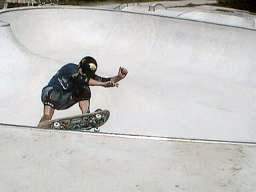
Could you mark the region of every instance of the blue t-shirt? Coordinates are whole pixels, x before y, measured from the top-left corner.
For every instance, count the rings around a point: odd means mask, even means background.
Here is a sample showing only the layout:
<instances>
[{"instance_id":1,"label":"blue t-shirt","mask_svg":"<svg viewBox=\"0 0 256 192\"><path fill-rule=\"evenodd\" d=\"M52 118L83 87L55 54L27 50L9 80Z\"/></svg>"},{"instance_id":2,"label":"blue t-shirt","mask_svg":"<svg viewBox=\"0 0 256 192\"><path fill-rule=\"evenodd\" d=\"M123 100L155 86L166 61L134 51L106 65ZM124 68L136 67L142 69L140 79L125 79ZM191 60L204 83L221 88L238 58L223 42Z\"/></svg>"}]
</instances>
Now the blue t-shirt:
<instances>
[{"instance_id":1,"label":"blue t-shirt","mask_svg":"<svg viewBox=\"0 0 256 192\"><path fill-rule=\"evenodd\" d=\"M79 76L77 78L78 70L78 65L77 65L73 63L69 63L60 68L56 74L52 77L48 84L48 86L52 86L53 87L63 89L61 90L69 92L75 89L79 89L90 86L89 85L89 82L90 78ZM91 78L102 82L110 81L112 79L110 78L106 78L95 75L92 77Z\"/></svg>"}]
</instances>

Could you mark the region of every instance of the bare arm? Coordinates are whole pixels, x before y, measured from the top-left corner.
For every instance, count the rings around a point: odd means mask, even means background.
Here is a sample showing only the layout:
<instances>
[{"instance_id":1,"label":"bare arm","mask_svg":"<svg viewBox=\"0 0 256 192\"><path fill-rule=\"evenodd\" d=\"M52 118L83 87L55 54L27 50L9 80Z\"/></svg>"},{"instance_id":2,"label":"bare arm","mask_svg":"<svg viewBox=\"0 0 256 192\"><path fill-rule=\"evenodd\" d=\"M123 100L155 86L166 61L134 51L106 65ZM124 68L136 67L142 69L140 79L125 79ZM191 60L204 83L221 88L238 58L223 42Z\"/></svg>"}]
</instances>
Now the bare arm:
<instances>
[{"instance_id":1,"label":"bare arm","mask_svg":"<svg viewBox=\"0 0 256 192\"><path fill-rule=\"evenodd\" d=\"M116 76L111 77L111 81L115 83L119 82L121 79L118 75Z\"/></svg>"},{"instance_id":2,"label":"bare arm","mask_svg":"<svg viewBox=\"0 0 256 192\"><path fill-rule=\"evenodd\" d=\"M105 82L98 81L94 79L91 78L89 81L89 86L104 86Z\"/></svg>"},{"instance_id":3,"label":"bare arm","mask_svg":"<svg viewBox=\"0 0 256 192\"><path fill-rule=\"evenodd\" d=\"M124 68L120 67L119 70L118 75L110 78L104 78L96 75L92 78L89 81L89 86L95 86L112 87L118 87L118 82L123 79L125 78L128 73L128 70Z\"/></svg>"},{"instance_id":4,"label":"bare arm","mask_svg":"<svg viewBox=\"0 0 256 192\"><path fill-rule=\"evenodd\" d=\"M111 81L104 82L98 81L94 79L90 79L89 82L89 86L95 86L110 87L116 87L119 85Z\"/></svg>"}]
</instances>

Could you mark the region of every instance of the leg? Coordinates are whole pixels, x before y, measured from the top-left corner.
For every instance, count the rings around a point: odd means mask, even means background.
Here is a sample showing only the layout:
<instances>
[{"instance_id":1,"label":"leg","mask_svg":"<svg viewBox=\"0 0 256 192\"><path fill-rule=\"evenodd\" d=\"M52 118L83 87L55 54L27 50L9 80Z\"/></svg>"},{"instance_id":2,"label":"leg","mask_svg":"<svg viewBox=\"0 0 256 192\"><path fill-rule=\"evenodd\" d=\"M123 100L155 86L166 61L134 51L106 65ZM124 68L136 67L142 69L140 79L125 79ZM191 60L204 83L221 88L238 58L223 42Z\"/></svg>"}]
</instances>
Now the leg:
<instances>
[{"instance_id":1,"label":"leg","mask_svg":"<svg viewBox=\"0 0 256 192\"><path fill-rule=\"evenodd\" d=\"M74 93L74 97L75 99L79 104L80 109L82 113L82 114L89 113L90 113L90 104L91 92L89 86L87 87L82 88L84 89L79 89Z\"/></svg>"},{"instance_id":2,"label":"leg","mask_svg":"<svg viewBox=\"0 0 256 192\"><path fill-rule=\"evenodd\" d=\"M41 100L44 105L43 115L38 125L38 127L42 128L46 128L49 121L51 120L57 105L56 105L59 101L61 97L61 94L62 92L55 88L50 86L48 86L43 88L41 96Z\"/></svg>"},{"instance_id":3,"label":"leg","mask_svg":"<svg viewBox=\"0 0 256 192\"><path fill-rule=\"evenodd\" d=\"M38 127L42 128L46 128L47 123L51 120L54 113L54 108L51 107L47 105L44 105L44 108L43 115L38 125Z\"/></svg>"},{"instance_id":4,"label":"leg","mask_svg":"<svg viewBox=\"0 0 256 192\"><path fill-rule=\"evenodd\" d=\"M90 100L81 100L83 101L79 101L79 106L82 113L82 114L89 113L90 113Z\"/></svg>"}]
</instances>

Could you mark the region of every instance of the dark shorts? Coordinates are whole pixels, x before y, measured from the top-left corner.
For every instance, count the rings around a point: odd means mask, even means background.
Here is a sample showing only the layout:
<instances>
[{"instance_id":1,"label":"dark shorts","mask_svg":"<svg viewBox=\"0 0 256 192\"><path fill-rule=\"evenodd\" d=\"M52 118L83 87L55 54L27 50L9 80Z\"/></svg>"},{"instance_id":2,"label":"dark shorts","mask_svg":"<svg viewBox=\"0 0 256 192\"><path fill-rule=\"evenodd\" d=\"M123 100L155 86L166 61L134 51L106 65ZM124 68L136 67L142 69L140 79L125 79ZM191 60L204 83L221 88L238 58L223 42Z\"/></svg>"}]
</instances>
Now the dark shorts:
<instances>
[{"instance_id":1,"label":"dark shorts","mask_svg":"<svg viewBox=\"0 0 256 192\"><path fill-rule=\"evenodd\" d=\"M53 87L51 86L47 86L43 88L41 96L41 100L45 106L46 105L58 110L63 110L68 108L80 101L86 100L90 100L91 96L91 92L89 87L85 87L82 89L77 89L73 91L68 92L61 90L63 89Z\"/></svg>"}]
</instances>

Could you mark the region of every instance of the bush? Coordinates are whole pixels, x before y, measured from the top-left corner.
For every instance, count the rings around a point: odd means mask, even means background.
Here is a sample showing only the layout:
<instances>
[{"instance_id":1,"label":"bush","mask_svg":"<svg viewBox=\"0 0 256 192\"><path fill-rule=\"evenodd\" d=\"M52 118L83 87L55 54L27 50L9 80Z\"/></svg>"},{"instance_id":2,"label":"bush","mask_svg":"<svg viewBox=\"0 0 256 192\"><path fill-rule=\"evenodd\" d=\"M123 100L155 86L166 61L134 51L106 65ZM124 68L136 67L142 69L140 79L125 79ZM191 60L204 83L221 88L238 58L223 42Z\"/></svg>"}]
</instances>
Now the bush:
<instances>
[{"instance_id":1,"label":"bush","mask_svg":"<svg viewBox=\"0 0 256 192\"><path fill-rule=\"evenodd\" d=\"M239 9L246 10L254 12L256 12L256 0L218 0L218 3L223 6Z\"/></svg>"}]
</instances>

